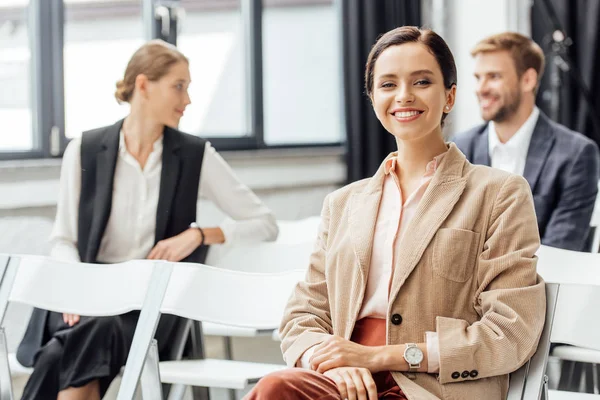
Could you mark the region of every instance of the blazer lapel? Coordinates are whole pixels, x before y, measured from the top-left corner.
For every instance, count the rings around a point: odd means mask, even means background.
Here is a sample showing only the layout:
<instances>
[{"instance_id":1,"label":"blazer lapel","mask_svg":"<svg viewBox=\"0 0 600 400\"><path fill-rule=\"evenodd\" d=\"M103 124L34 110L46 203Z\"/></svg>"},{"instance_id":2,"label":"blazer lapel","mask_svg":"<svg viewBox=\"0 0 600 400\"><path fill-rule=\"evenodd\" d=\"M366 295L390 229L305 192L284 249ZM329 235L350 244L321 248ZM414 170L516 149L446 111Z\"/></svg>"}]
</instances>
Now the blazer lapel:
<instances>
[{"instance_id":1,"label":"blazer lapel","mask_svg":"<svg viewBox=\"0 0 600 400\"><path fill-rule=\"evenodd\" d=\"M86 254L86 261L95 263L101 240L103 235L111 212L114 175L119 150L120 132L123 123L122 119L115 124L107 129L102 145L97 155L96 162L96 183L92 222L90 228L90 234Z\"/></svg>"},{"instance_id":2,"label":"blazer lapel","mask_svg":"<svg viewBox=\"0 0 600 400\"><path fill-rule=\"evenodd\" d=\"M353 194L351 199L350 220L351 235L354 249L355 256L358 262L362 275L365 279L365 285L368 273L373 243L374 234L382 193L382 188L385 175L383 169L380 168L363 192Z\"/></svg>"},{"instance_id":3,"label":"blazer lapel","mask_svg":"<svg viewBox=\"0 0 600 400\"><path fill-rule=\"evenodd\" d=\"M491 166L491 162L489 152L489 123L479 135L474 146L472 161L473 164Z\"/></svg>"},{"instance_id":4,"label":"blazer lapel","mask_svg":"<svg viewBox=\"0 0 600 400\"><path fill-rule=\"evenodd\" d=\"M165 126L163 142L162 167L156 221L155 243L166 238L168 221L170 217L172 204L179 178L181 159L178 153L180 145L176 132Z\"/></svg>"},{"instance_id":5,"label":"blazer lapel","mask_svg":"<svg viewBox=\"0 0 600 400\"><path fill-rule=\"evenodd\" d=\"M466 179L461 175L466 159L454 144L450 144L449 152L442 161L429 186L419 204L415 214L404 234L396 244L402 251L395 264L396 271L394 273L389 299L391 304L406 279L415 267L435 234L452 210L462 194L466 184Z\"/></svg>"},{"instance_id":6,"label":"blazer lapel","mask_svg":"<svg viewBox=\"0 0 600 400\"><path fill-rule=\"evenodd\" d=\"M524 172L524 177L528 182L532 191L533 192L541 173L542 169L555 140L555 135L548 119L542 112L540 112L531 140L528 151L526 161Z\"/></svg>"}]
</instances>

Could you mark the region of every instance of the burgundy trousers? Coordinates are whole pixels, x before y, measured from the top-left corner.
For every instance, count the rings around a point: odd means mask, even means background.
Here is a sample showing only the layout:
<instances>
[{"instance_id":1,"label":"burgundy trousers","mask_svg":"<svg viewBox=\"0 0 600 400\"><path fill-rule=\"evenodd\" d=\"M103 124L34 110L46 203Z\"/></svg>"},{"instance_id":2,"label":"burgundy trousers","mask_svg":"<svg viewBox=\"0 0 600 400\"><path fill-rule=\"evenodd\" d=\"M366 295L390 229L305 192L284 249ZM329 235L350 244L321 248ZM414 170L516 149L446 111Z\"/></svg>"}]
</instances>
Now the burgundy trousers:
<instances>
[{"instance_id":1,"label":"burgundy trousers","mask_svg":"<svg viewBox=\"0 0 600 400\"><path fill-rule=\"evenodd\" d=\"M249 394L244 398L248 400L343 400L334 381L322 374L314 371L298 368L291 368L274 373L262 378ZM365 318L356 322L351 340L357 343L368 346L378 346L385 345L386 323L383 319ZM389 371L372 374L377 387L378 398L388 400L394 399L407 400L402 391L393 378Z\"/></svg>"}]
</instances>

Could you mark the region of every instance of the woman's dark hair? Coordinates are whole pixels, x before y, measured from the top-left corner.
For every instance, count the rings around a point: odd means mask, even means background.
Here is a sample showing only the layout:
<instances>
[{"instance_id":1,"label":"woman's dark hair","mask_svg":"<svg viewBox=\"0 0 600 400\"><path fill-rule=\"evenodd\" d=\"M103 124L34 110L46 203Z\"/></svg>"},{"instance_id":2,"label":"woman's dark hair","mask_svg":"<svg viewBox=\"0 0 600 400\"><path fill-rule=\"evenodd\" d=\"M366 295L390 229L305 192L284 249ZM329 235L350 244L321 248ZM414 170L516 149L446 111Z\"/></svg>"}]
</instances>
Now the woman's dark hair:
<instances>
[{"instance_id":1,"label":"woman's dark hair","mask_svg":"<svg viewBox=\"0 0 600 400\"><path fill-rule=\"evenodd\" d=\"M392 46L400 45L406 43L421 43L426 46L437 61L440 67L443 77L445 89L448 89L457 84L457 71L455 61L453 55L445 41L436 33L429 29L422 29L412 26L404 26L393 29L382 35L373 46L368 57L365 70L365 92L371 99L373 90L374 73L375 63L383 51ZM442 124L448 114L444 113L442 117Z\"/></svg>"}]
</instances>

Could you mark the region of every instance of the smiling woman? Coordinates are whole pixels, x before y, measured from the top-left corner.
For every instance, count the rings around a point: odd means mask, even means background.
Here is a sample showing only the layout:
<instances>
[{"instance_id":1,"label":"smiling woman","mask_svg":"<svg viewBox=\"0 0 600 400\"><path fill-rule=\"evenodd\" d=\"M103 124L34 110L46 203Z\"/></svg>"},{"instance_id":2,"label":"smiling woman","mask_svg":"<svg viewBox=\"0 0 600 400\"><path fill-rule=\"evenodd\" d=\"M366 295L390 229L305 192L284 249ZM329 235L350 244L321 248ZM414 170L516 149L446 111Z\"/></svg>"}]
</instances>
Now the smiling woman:
<instances>
[{"instance_id":1,"label":"smiling woman","mask_svg":"<svg viewBox=\"0 0 600 400\"><path fill-rule=\"evenodd\" d=\"M280 329L284 359L289 366L303 367L272 374L262 379L248 396L249 400L280 398L302 400L318 398L363 400L380 398L409 399L506 399L509 373L519 368L534 352L544 323L545 290L543 281L537 276L535 252L539 246L533 202L527 182L518 176L469 163L455 145L443 142L442 123L456 101L456 69L453 56L445 42L434 31L402 26L383 35L372 48L365 70L365 87L378 120L395 139L399 150L388 155L372 178L355 182L329 195L324 202L320 230L305 281L299 283L289 301Z\"/></svg>"}]
</instances>

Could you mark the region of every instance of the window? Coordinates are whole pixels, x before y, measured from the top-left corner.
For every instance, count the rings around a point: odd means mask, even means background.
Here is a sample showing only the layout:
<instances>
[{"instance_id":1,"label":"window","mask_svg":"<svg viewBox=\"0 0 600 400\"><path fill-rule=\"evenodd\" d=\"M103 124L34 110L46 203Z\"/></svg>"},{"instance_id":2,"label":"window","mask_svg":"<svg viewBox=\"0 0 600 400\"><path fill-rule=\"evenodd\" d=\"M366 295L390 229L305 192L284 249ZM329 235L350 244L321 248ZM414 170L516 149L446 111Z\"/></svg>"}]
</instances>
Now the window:
<instances>
[{"instance_id":1,"label":"window","mask_svg":"<svg viewBox=\"0 0 600 400\"><path fill-rule=\"evenodd\" d=\"M190 92L191 103L181 121L180 127L183 131L207 137L237 137L250 135L250 127L246 80L246 47L240 0L230 2L227 6L210 9L199 7L206 1L198 0L188 0L181 3L187 13L182 22L177 40L177 46L190 60L190 72L192 81Z\"/></svg>"},{"instance_id":2,"label":"window","mask_svg":"<svg viewBox=\"0 0 600 400\"><path fill-rule=\"evenodd\" d=\"M342 142L341 107L341 57L336 8L332 1L311 2L305 1L287 2L290 4L277 6L276 2L263 0L263 64L265 132L264 139L267 145Z\"/></svg>"},{"instance_id":3,"label":"window","mask_svg":"<svg viewBox=\"0 0 600 400\"><path fill-rule=\"evenodd\" d=\"M114 96L116 82L122 78L128 61L135 50L148 39L159 38L177 45L190 60L192 83L190 87L191 103L179 128L186 132L208 138L219 150L298 146L338 145L345 140L342 128L342 80L339 0L0 0L0 116L9 134L0 135L0 159L60 156L69 140L80 136L83 131L111 124L128 114L129 106L118 104Z\"/></svg>"},{"instance_id":4,"label":"window","mask_svg":"<svg viewBox=\"0 0 600 400\"><path fill-rule=\"evenodd\" d=\"M0 152L24 152L34 150L38 145L34 139L32 120L31 93L31 57L27 19L27 0L4 0L0 5L0 119L3 123L3 132L0 136Z\"/></svg>"},{"instance_id":5,"label":"window","mask_svg":"<svg viewBox=\"0 0 600 400\"><path fill-rule=\"evenodd\" d=\"M129 109L128 105L119 105L114 96L117 81L123 78L127 62L131 56L143 43L142 5L141 1L124 1L104 0L100 1L64 0L65 17L64 34L65 132L67 138L79 137L83 131L109 125L126 116Z\"/></svg>"}]
</instances>

